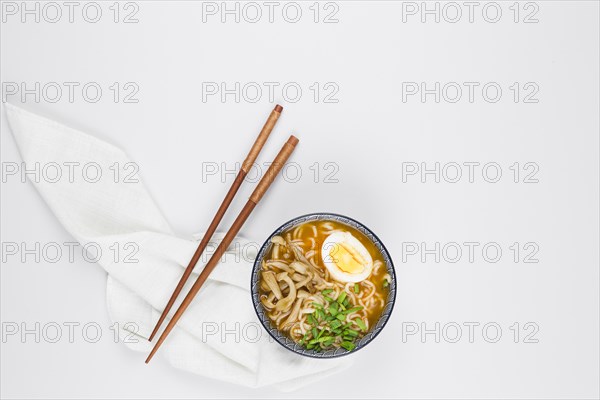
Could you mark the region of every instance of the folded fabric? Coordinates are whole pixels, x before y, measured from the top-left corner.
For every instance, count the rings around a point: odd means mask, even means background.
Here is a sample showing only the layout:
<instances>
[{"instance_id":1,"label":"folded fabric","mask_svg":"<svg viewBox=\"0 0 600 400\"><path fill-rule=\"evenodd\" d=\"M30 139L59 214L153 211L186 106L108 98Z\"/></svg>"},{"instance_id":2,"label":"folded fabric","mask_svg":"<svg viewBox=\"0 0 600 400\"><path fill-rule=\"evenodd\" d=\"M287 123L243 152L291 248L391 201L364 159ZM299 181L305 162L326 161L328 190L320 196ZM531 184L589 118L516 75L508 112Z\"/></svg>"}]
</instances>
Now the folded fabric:
<instances>
[{"instance_id":1,"label":"folded fabric","mask_svg":"<svg viewBox=\"0 0 600 400\"><path fill-rule=\"evenodd\" d=\"M122 150L94 137L5 103L5 108L9 123L25 165L29 168L36 164L51 165L93 166L87 179L40 180L32 183L64 227L83 246L91 244L98 250L98 264L107 271L107 304L110 317L121 329L122 342L137 351L149 352L151 346L147 338L197 246L196 241L177 238L141 181L117 180L110 174L94 174L95 170L107 172L116 163L122 166L131 162ZM155 362L160 362L160 356L167 358L174 367L207 377L250 387L273 385L283 390L291 390L338 372L349 365L352 359L315 360L291 353L274 342L260 324L253 309L249 292L252 260L235 253L232 249L244 249L247 241L238 237L230 249L230 257L224 257L162 347ZM203 263L199 262L183 293L189 289ZM115 257L115 245L120 251L121 257ZM222 237L216 234L213 240L217 242ZM140 368L145 367L141 355ZM205 209L213 209L207 203Z\"/></svg>"}]
</instances>

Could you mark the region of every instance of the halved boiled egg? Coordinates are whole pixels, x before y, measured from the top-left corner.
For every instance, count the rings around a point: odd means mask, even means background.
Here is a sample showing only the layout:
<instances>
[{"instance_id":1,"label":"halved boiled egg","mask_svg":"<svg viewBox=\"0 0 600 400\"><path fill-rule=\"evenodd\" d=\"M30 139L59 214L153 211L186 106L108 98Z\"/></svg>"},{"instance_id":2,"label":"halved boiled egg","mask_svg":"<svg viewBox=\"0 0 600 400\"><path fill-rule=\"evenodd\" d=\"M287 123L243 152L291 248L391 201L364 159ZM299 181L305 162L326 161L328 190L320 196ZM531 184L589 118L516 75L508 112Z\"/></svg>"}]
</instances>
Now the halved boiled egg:
<instances>
[{"instance_id":1,"label":"halved boiled egg","mask_svg":"<svg viewBox=\"0 0 600 400\"><path fill-rule=\"evenodd\" d=\"M342 282L360 282L368 278L372 271L373 267L373 261L371 255L362 243L350 233L345 231L339 231L331 234L326 238L322 246L321 252L323 261L325 266L330 273L333 279Z\"/></svg>"}]
</instances>

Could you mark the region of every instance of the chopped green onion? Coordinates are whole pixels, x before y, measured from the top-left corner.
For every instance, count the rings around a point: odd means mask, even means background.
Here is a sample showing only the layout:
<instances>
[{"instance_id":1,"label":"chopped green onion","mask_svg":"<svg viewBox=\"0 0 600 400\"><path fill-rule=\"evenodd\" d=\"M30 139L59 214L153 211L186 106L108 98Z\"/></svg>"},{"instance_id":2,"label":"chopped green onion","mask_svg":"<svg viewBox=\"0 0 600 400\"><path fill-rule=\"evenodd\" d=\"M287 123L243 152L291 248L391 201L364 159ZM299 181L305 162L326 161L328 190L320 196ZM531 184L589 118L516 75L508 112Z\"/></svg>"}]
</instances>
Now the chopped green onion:
<instances>
[{"instance_id":1,"label":"chopped green onion","mask_svg":"<svg viewBox=\"0 0 600 400\"><path fill-rule=\"evenodd\" d=\"M340 345L344 348L349 351L351 351L357 346L354 343L346 341L343 341Z\"/></svg>"},{"instance_id":2,"label":"chopped green onion","mask_svg":"<svg viewBox=\"0 0 600 400\"><path fill-rule=\"evenodd\" d=\"M337 308L336 308L332 306L330 306L329 310L329 314L330 313L332 317L336 317L337 316L339 312L338 312Z\"/></svg>"},{"instance_id":3,"label":"chopped green onion","mask_svg":"<svg viewBox=\"0 0 600 400\"><path fill-rule=\"evenodd\" d=\"M354 285L354 293L357 294L358 294L360 289L359 290L359 285L360 284L356 283Z\"/></svg>"},{"instance_id":4,"label":"chopped green onion","mask_svg":"<svg viewBox=\"0 0 600 400\"><path fill-rule=\"evenodd\" d=\"M299 342L300 345L303 345L305 343L309 336L309 332L307 332Z\"/></svg>"},{"instance_id":5,"label":"chopped green onion","mask_svg":"<svg viewBox=\"0 0 600 400\"><path fill-rule=\"evenodd\" d=\"M367 329L366 324L361 320L363 319L358 318L354 320L354 321L362 331L366 331Z\"/></svg>"},{"instance_id":6,"label":"chopped green onion","mask_svg":"<svg viewBox=\"0 0 600 400\"><path fill-rule=\"evenodd\" d=\"M384 288L386 288L390 285L389 284L388 280L384 280L383 285Z\"/></svg>"},{"instance_id":7,"label":"chopped green onion","mask_svg":"<svg viewBox=\"0 0 600 400\"><path fill-rule=\"evenodd\" d=\"M366 325L362 319L356 316L350 322L346 322L347 316L363 309L361 306L353 306L350 301L349 292L343 291L334 299L327 295L335 292L331 289L326 289L321 292L323 296L328 302L327 308L323 304L316 302L311 302L314 307L314 312L310 313L306 316L306 321L312 328L297 342L309 350L322 351L338 345L350 351L356 348L355 342L360 336L362 332L366 332ZM360 289L359 285L355 283L354 288L355 294Z\"/></svg>"},{"instance_id":8,"label":"chopped green onion","mask_svg":"<svg viewBox=\"0 0 600 400\"><path fill-rule=\"evenodd\" d=\"M347 335L357 337L359 334L359 332L351 329L348 329L344 331L344 334Z\"/></svg>"},{"instance_id":9,"label":"chopped green onion","mask_svg":"<svg viewBox=\"0 0 600 400\"><path fill-rule=\"evenodd\" d=\"M329 336L325 336L323 337L311 340L309 343L310 344L322 343L333 339Z\"/></svg>"},{"instance_id":10,"label":"chopped green onion","mask_svg":"<svg viewBox=\"0 0 600 400\"><path fill-rule=\"evenodd\" d=\"M345 311L342 312L345 314L350 314L361 310L364 308L361 306L356 306L358 307L354 307Z\"/></svg>"},{"instance_id":11,"label":"chopped green onion","mask_svg":"<svg viewBox=\"0 0 600 400\"><path fill-rule=\"evenodd\" d=\"M325 312L321 309L320 309L315 312L315 313L318 319L322 319L321 320L325 318Z\"/></svg>"},{"instance_id":12,"label":"chopped green onion","mask_svg":"<svg viewBox=\"0 0 600 400\"><path fill-rule=\"evenodd\" d=\"M325 330L326 329L322 328L316 337L316 339L318 339L322 336L325 331Z\"/></svg>"}]
</instances>

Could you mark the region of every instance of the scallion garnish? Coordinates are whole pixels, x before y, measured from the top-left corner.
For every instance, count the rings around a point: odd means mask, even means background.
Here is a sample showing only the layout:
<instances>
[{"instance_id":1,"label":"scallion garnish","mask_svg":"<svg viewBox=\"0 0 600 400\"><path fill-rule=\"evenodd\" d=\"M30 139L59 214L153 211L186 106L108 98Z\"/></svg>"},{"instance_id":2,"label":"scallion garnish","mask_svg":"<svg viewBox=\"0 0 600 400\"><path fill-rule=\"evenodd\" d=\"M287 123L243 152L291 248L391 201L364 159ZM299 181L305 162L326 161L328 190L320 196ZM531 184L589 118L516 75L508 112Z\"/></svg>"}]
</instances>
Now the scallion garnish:
<instances>
[{"instance_id":1,"label":"scallion garnish","mask_svg":"<svg viewBox=\"0 0 600 400\"><path fill-rule=\"evenodd\" d=\"M353 343L348 341L342 341L340 345L344 348L349 351L351 351L357 346Z\"/></svg>"},{"instance_id":2,"label":"scallion garnish","mask_svg":"<svg viewBox=\"0 0 600 400\"><path fill-rule=\"evenodd\" d=\"M322 304L315 302L312 303L315 309L313 313L307 315L306 320L311 327L309 331L305 334L299 342L300 345L305 345L307 349L317 351L326 350L335 343L340 343L340 346L350 351L356 348L355 342L360 336L361 331L367 332L366 326L360 317L346 323L347 314L348 315L364 309L360 306L352 307L347 292L341 292L339 296L335 299L329 296L334 291L331 289L326 289L321 292L323 296L329 303L326 309ZM358 283L354 287L354 292L358 293ZM359 330L352 329L354 325L358 326Z\"/></svg>"},{"instance_id":3,"label":"scallion garnish","mask_svg":"<svg viewBox=\"0 0 600 400\"><path fill-rule=\"evenodd\" d=\"M344 331L344 334L347 335L357 337L359 334L359 332L352 329L348 329Z\"/></svg>"},{"instance_id":4,"label":"scallion garnish","mask_svg":"<svg viewBox=\"0 0 600 400\"><path fill-rule=\"evenodd\" d=\"M356 306L358 307L354 307L347 310L343 311L344 314L350 314L361 310L364 308L361 306Z\"/></svg>"},{"instance_id":5,"label":"scallion garnish","mask_svg":"<svg viewBox=\"0 0 600 400\"><path fill-rule=\"evenodd\" d=\"M366 331L367 328L365 323L359 318L358 318L354 320L354 321L362 331Z\"/></svg>"}]
</instances>

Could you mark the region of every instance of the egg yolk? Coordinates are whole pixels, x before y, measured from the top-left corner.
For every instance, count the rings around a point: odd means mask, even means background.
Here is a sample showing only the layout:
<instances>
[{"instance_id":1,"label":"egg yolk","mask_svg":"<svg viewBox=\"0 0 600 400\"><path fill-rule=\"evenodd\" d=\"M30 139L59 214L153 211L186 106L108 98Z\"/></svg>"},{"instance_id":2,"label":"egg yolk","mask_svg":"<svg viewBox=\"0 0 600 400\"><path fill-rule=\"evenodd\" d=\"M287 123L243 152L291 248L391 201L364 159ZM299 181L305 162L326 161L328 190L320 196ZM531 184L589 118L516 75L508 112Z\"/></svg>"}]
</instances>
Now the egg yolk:
<instances>
[{"instance_id":1,"label":"egg yolk","mask_svg":"<svg viewBox=\"0 0 600 400\"><path fill-rule=\"evenodd\" d=\"M344 243L337 243L337 246L331 249L330 254L333 261L339 269L346 273L355 274L361 273L364 269L365 262L359 253L352 247Z\"/></svg>"}]
</instances>

